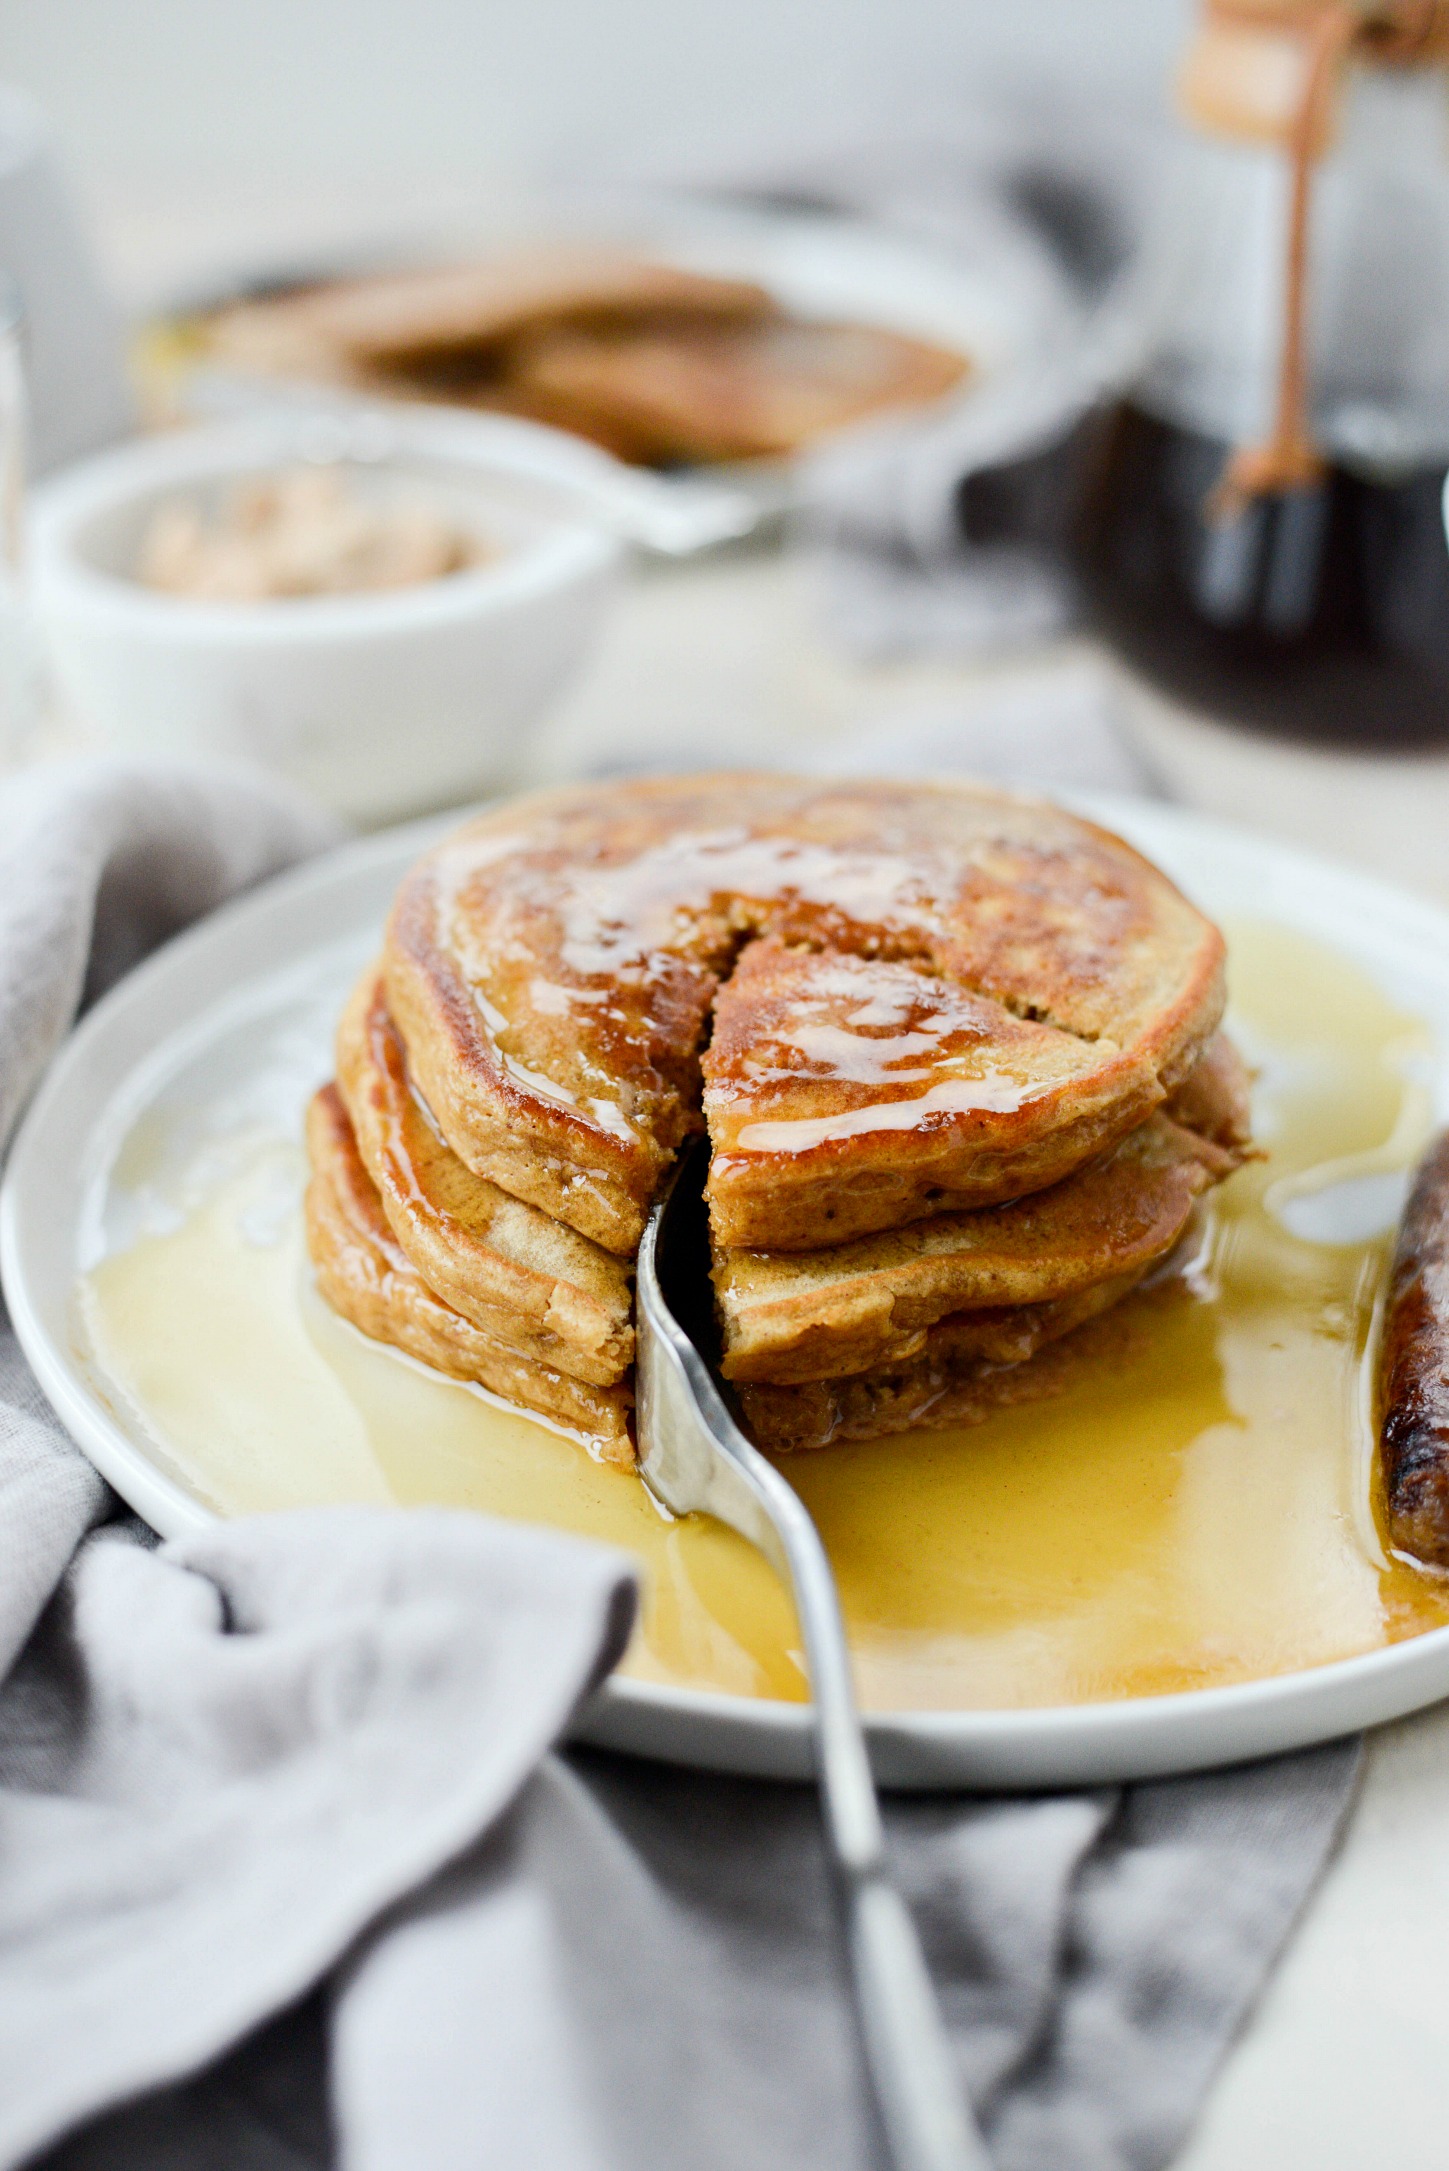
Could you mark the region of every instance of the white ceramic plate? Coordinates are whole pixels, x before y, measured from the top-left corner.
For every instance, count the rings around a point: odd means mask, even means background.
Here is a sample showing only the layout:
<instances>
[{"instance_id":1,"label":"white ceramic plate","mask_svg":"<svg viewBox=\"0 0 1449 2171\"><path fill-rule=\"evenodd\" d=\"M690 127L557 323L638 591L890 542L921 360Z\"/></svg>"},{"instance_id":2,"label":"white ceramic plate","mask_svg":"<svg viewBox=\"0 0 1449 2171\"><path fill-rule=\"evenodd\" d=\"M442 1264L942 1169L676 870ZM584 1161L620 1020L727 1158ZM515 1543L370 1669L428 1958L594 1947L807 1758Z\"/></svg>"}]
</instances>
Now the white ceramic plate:
<instances>
[{"instance_id":1,"label":"white ceramic plate","mask_svg":"<svg viewBox=\"0 0 1449 2171\"><path fill-rule=\"evenodd\" d=\"M969 244L953 252L851 219L752 214L694 207L690 213L628 223L609 238L649 256L715 276L755 280L799 317L852 320L915 336L967 355L974 365L966 397L1030 355L1056 350L1078 328L1070 292L1045 251L1019 230L984 222ZM203 361L182 376L181 401L194 414L229 412L283 389ZM784 502L786 493L770 482L787 472L790 463L754 462L729 469L737 480L754 483L763 510ZM284 281L261 274L212 295L190 298L171 313L177 321L249 291L261 292ZM337 403L336 391L297 384L298 395ZM356 276L374 267L356 260L336 265L337 276ZM326 278L329 266L310 266L307 277Z\"/></svg>"},{"instance_id":2,"label":"white ceramic plate","mask_svg":"<svg viewBox=\"0 0 1449 2171\"><path fill-rule=\"evenodd\" d=\"M376 934L399 877L438 825L427 823L357 844L217 914L130 976L78 1029L45 1081L16 1140L0 1202L0 1262L16 1330L42 1385L78 1441L124 1497L164 1535L200 1528L213 1512L173 1477L142 1430L116 1411L81 1352L72 1319L76 1282L117 1150L149 1107L234 1093L257 1022L331 1013ZM1449 1695L1449 1628L1350 1660L1252 1683L1155 1698L1061 1708L871 1715L867 1727L882 1781L904 1787L1037 1787L1109 1781L1205 1767L1293 1748L1401 1715ZM1181 812L1126 801L1092 807L1160 863L1213 914L1271 919L1332 944L1365 969L1397 1004L1426 1018L1441 1048L1435 1091L1441 1114L1449 1103L1449 915L1362 877ZM622 1749L743 1773L802 1778L811 1768L808 1708L618 1679L608 1683L578 1729L583 1738ZM299 1049L295 1105L329 1065L325 1034Z\"/></svg>"}]
</instances>

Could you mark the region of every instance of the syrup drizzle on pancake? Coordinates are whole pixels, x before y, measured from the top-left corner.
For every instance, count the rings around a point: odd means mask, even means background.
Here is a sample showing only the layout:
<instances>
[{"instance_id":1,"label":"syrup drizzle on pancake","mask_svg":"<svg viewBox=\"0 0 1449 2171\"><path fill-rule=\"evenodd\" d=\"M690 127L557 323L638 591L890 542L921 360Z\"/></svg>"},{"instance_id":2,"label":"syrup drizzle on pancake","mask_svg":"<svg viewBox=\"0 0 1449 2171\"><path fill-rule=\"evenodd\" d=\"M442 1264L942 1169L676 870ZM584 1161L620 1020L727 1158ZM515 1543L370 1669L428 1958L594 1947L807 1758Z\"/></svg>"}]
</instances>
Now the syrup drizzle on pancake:
<instances>
[{"instance_id":1,"label":"syrup drizzle on pancake","mask_svg":"<svg viewBox=\"0 0 1449 2171\"><path fill-rule=\"evenodd\" d=\"M796 1153L833 1141L842 1141L883 1130L916 1130L933 1117L949 1114L1013 1112L1044 1096L1051 1088L1040 1084L1028 1086L994 1072L972 1080L943 1080L915 1099L887 1099L829 1117L755 1121L745 1124L735 1136L735 1146L750 1151ZM855 1082L858 1072L837 1073Z\"/></svg>"},{"instance_id":2,"label":"syrup drizzle on pancake","mask_svg":"<svg viewBox=\"0 0 1449 2171\"><path fill-rule=\"evenodd\" d=\"M1093 1061L1039 1025L1003 1017L1001 1008L920 967L901 962L793 952L767 941L752 948L718 999L715 1036L707 1060L711 1128L718 1142L743 1151L800 1152L831 1139L847 1139L878 1129L911 1129L944 1112L1010 1113L1049 1093L1056 1081L1042 1070L1086 1071ZM765 1115L773 1098L786 1102L799 1087L838 1104L829 1116ZM757 989L764 995L748 1004L748 1037L733 1038L730 1017L742 996ZM750 1119L720 1134L727 1104L735 1093L748 1097Z\"/></svg>"}]
</instances>

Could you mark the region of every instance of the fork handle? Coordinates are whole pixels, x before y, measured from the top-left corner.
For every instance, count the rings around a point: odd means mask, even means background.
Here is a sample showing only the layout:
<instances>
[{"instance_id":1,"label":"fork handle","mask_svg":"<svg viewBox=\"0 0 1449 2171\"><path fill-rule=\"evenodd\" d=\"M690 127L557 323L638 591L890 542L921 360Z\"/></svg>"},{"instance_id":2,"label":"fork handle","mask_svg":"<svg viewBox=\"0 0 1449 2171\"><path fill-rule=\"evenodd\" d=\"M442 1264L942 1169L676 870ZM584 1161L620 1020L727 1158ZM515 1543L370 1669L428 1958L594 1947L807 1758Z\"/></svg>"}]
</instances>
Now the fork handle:
<instances>
[{"instance_id":1,"label":"fork handle","mask_svg":"<svg viewBox=\"0 0 1449 2171\"><path fill-rule=\"evenodd\" d=\"M848 1648L835 1583L819 1534L801 1498L737 1427L702 1357L672 1311L660 1278L666 1223L686 1195L677 1178L664 1204L652 1213L638 1257L640 1468L652 1491L675 1513L706 1511L717 1515L762 1550L792 1587L807 1654L823 1817L839 1893L867 2067L895 2171L989 2171L989 2162L964 2097L913 1921L888 1878L879 1805L854 1693Z\"/></svg>"},{"instance_id":2,"label":"fork handle","mask_svg":"<svg viewBox=\"0 0 1449 2171\"><path fill-rule=\"evenodd\" d=\"M879 1873L853 1880L846 1896L846 1934L863 2042L878 2108L895 2171L989 2171L989 2161L968 2114L913 1921L899 1892Z\"/></svg>"},{"instance_id":3,"label":"fork handle","mask_svg":"<svg viewBox=\"0 0 1449 2171\"><path fill-rule=\"evenodd\" d=\"M879 1805L854 1693L848 1648L836 1588L821 1539L802 1501L758 1452L742 1440L730 1444L769 1510L788 1572L804 1639L816 1724L816 1754L826 1831L842 1898L846 1939L868 2071L895 2171L990 2171L989 2160L957 2074L938 2002L912 1916L888 1875Z\"/></svg>"}]
</instances>

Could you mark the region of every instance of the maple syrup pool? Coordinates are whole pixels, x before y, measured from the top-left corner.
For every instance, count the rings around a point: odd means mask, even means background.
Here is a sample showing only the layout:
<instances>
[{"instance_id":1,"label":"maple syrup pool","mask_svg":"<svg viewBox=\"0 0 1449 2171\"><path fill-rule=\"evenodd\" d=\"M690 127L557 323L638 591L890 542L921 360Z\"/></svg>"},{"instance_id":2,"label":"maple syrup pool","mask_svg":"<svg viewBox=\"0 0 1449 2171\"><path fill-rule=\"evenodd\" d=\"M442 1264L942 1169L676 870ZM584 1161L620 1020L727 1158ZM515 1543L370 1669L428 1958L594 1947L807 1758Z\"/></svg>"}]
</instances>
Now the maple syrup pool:
<instances>
[{"instance_id":1,"label":"maple syrup pool","mask_svg":"<svg viewBox=\"0 0 1449 2171\"><path fill-rule=\"evenodd\" d=\"M781 1459L817 1521L836 1569L864 1705L878 1710L996 1708L1099 1701L1235 1682L1322 1664L1449 1624L1449 1585L1387 1556L1374 1518L1370 1378L1373 1336L1403 1180L1430 1132L1429 1034L1342 956L1299 934L1258 923L1230 926L1231 1028L1256 1072L1255 1131L1266 1157L1243 1168L1208 1202L1185 1274L1133 1297L1091 1330L1069 1391L971 1427L918 1432ZM332 1316L311 1289L300 1232L301 1149L265 1139L182 1218L115 1251L82 1280L78 1302L88 1361L113 1405L191 1491L226 1514L330 1501L440 1503L557 1525L630 1548L643 1562L647 1602L624 1669L637 1677L756 1697L804 1697L798 1630L784 1589L747 1543L707 1518L668 1519L633 1475L595 1462L577 1442L369 1341Z\"/></svg>"}]
</instances>

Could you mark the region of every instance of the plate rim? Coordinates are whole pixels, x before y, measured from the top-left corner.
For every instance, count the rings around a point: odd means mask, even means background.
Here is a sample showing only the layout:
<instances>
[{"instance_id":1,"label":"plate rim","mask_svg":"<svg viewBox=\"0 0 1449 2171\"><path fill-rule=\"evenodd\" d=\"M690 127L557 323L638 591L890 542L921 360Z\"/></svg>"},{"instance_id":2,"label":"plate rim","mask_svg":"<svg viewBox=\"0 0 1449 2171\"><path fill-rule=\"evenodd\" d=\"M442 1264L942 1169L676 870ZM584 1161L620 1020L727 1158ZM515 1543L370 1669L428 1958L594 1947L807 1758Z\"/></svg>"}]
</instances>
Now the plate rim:
<instances>
[{"instance_id":1,"label":"plate rim","mask_svg":"<svg viewBox=\"0 0 1449 2171\"><path fill-rule=\"evenodd\" d=\"M1449 1626L1379 1649L1253 1680L1142 1698L1006 1709L867 1711L865 1725L879 1779L892 1788L925 1789L1108 1783L1203 1769L1320 1742L1407 1714L1449 1695ZM167 993L195 962L307 904L382 878L477 810L461 808L356 839L256 886L166 942L95 1005L53 1057L17 1125L0 1186L0 1276L21 1350L69 1434L118 1492L166 1537L182 1537L219 1519L126 1428L69 1338L57 1342L38 1294L37 1229L48 1164L69 1100L86 1091L94 1054ZM577 1714L573 1737L600 1746L745 1775L799 1781L814 1770L810 1706L615 1675ZM1449 909L1369 874L1195 811L1141 798L1066 793L1060 797L1092 818L1133 831L1140 825L1262 859L1269 872L1337 888L1407 935L1411 927L1437 944L1449 986ZM216 1005L278 970L275 959L216 985ZM139 1058L126 1063L104 1087L101 1108L113 1105L137 1070ZM81 1162L101 1126L100 1109L69 1150ZM314 932L293 955L297 962L324 943ZM174 1019L150 1045L153 1056L177 1031ZM74 1249L79 1217L65 1223Z\"/></svg>"}]
</instances>

